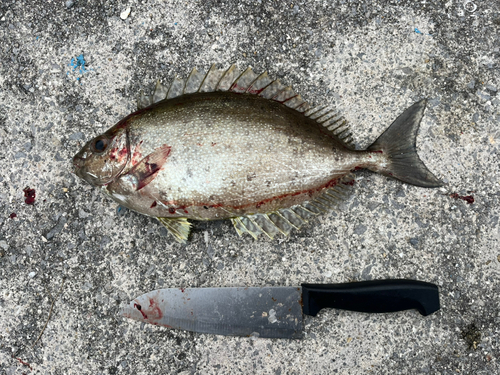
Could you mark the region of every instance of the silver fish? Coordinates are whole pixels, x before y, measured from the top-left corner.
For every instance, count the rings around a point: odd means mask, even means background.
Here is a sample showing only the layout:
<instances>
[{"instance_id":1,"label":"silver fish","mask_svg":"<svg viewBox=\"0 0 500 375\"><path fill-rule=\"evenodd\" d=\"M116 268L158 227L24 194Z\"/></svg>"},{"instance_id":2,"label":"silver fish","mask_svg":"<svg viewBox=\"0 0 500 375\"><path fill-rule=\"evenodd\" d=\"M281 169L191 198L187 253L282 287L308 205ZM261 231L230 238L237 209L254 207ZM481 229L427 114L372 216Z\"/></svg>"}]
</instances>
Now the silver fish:
<instances>
[{"instance_id":1,"label":"silver fish","mask_svg":"<svg viewBox=\"0 0 500 375\"><path fill-rule=\"evenodd\" d=\"M255 238L262 233L272 238L279 233L288 235L293 228L299 228L310 219L332 207L344 195L346 187L352 184L352 171L364 168L420 187L437 187L443 185L425 166L416 154L416 135L427 101L422 100L409 107L367 150L355 150L345 119L329 107L311 107L289 87L285 87L277 80L271 80L266 73L258 75L249 68L239 75L234 65L227 70L220 70L213 66L206 74L193 70L187 80L176 78L168 88L158 83L152 96L140 95L137 112L130 114L104 133L88 142L73 159L76 174L108 195L123 206L146 215L156 217L179 242L186 242L191 228L188 219L199 220L231 219L239 235L247 233Z\"/></svg>"}]
</instances>

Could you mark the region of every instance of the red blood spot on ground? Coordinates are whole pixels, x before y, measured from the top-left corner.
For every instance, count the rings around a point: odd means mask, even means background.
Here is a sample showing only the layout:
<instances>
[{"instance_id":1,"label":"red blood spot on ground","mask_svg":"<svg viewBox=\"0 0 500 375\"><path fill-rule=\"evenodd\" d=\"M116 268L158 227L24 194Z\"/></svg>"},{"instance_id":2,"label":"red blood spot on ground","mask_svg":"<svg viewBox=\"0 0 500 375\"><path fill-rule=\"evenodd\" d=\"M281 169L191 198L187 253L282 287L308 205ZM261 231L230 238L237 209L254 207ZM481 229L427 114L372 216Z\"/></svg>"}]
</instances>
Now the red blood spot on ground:
<instances>
[{"instance_id":1,"label":"red blood spot on ground","mask_svg":"<svg viewBox=\"0 0 500 375\"><path fill-rule=\"evenodd\" d=\"M455 199L460 199L465 201L469 204L475 203L474 202L474 197L470 195L471 196L461 196L457 193L453 193L449 196Z\"/></svg>"},{"instance_id":2,"label":"red blood spot on ground","mask_svg":"<svg viewBox=\"0 0 500 375\"><path fill-rule=\"evenodd\" d=\"M9 217L11 218L9 219L13 219L18 216L17 215L16 213L15 213L11 213Z\"/></svg>"},{"instance_id":3,"label":"red blood spot on ground","mask_svg":"<svg viewBox=\"0 0 500 375\"><path fill-rule=\"evenodd\" d=\"M28 187L26 187L23 191L26 198L25 201L25 203L29 205L33 205L35 203L36 193L35 189L31 189Z\"/></svg>"},{"instance_id":4,"label":"red blood spot on ground","mask_svg":"<svg viewBox=\"0 0 500 375\"><path fill-rule=\"evenodd\" d=\"M150 208L152 208L156 206L157 206L157 202L155 201L151 204Z\"/></svg>"},{"instance_id":5,"label":"red blood spot on ground","mask_svg":"<svg viewBox=\"0 0 500 375\"><path fill-rule=\"evenodd\" d=\"M18 360L22 365L27 366L30 370L34 370L33 369L30 365L30 364L24 361L19 358L16 357L12 355L12 358Z\"/></svg>"}]
</instances>

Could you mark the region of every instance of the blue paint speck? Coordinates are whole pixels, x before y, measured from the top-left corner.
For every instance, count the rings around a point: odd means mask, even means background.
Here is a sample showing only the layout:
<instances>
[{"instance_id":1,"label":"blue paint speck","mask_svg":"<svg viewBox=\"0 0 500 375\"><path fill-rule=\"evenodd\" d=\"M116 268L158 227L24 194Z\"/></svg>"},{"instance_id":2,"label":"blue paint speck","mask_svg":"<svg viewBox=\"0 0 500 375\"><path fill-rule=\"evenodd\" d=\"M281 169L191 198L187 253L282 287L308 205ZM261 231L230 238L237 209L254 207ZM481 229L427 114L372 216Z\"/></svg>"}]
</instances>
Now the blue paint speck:
<instances>
[{"instance_id":1,"label":"blue paint speck","mask_svg":"<svg viewBox=\"0 0 500 375\"><path fill-rule=\"evenodd\" d=\"M423 34L418 28L416 28L414 29L415 33L420 34L424 35Z\"/></svg>"},{"instance_id":2,"label":"blue paint speck","mask_svg":"<svg viewBox=\"0 0 500 375\"><path fill-rule=\"evenodd\" d=\"M94 69L91 69L87 70L85 66L86 62L83 54L82 54L75 58L72 58L69 64L67 65L72 68L72 72L78 71L78 73L82 75ZM75 78L80 82L80 85L82 83L80 77ZM67 71L67 75L71 74Z\"/></svg>"},{"instance_id":3,"label":"blue paint speck","mask_svg":"<svg viewBox=\"0 0 500 375\"><path fill-rule=\"evenodd\" d=\"M72 67L73 67L73 71L80 67L79 72L82 74L88 71L86 70L85 65L85 61L83 53L76 58L72 58L70 64L67 64Z\"/></svg>"},{"instance_id":4,"label":"blue paint speck","mask_svg":"<svg viewBox=\"0 0 500 375\"><path fill-rule=\"evenodd\" d=\"M175 22L174 25L177 25L177 22Z\"/></svg>"}]
</instances>

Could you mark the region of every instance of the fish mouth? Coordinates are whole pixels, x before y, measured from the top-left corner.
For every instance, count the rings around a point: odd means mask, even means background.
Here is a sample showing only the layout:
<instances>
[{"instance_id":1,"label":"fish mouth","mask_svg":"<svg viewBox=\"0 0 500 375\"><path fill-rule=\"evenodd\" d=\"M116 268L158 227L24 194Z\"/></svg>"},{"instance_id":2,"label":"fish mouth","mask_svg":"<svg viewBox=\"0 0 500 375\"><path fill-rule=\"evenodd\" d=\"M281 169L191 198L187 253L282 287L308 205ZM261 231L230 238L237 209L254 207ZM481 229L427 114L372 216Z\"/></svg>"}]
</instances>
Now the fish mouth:
<instances>
[{"instance_id":1,"label":"fish mouth","mask_svg":"<svg viewBox=\"0 0 500 375\"><path fill-rule=\"evenodd\" d=\"M73 163L73 172L75 173L83 167L85 163L86 159L83 158L77 155L75 156L74 156L72 161Z\"/></svg>"}]
</instances>

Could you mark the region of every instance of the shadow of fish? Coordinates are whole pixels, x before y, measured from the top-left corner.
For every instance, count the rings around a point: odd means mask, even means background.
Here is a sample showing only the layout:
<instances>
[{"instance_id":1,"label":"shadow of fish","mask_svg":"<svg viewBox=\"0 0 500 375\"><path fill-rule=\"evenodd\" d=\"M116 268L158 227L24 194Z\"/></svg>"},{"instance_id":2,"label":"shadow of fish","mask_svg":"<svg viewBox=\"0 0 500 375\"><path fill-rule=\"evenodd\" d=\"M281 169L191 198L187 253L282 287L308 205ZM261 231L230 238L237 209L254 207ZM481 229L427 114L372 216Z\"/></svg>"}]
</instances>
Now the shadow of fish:
<instances>
[{"instance_id":1,"label":"shadow of fish","mask_svg":"<svg viewBox=\"0 0 500 375\"><path fill-rule=\"evenodd\" d=\"M141 94L138 101L138 111L127 116L103 134L89 141L73 159L76 174L108 195L122 205L145 215L156 217L179 242L186 242L191 228L188 219L199 220L231 219L239 235L247 233L255 238L263 233L272 239L278 232L288 235L293 228L298 229L307 221L330 208L345 195L345 188L353 182L351 171L364 168L420 187L437 187L442 184L425 166L416 153L416 135L427 101L421 100L408 108L367 150L355 150L345 119L329 107L312 107L289 87L269 78L267 73L257 74L249 68L239 75L234 65L227 70L220 70L213 66L206 74L193 69L186 81L176 77L168 88L158 83L152 96Z\"/></svg>"}]
</instances>

